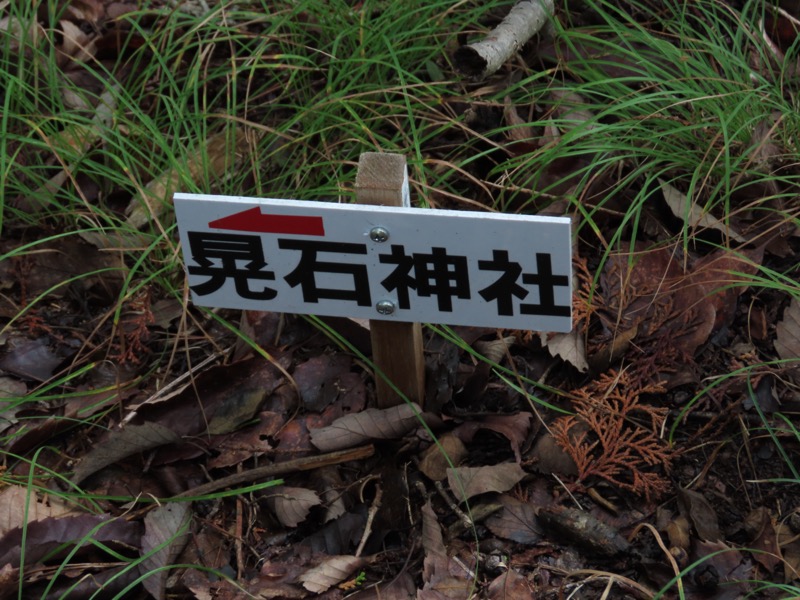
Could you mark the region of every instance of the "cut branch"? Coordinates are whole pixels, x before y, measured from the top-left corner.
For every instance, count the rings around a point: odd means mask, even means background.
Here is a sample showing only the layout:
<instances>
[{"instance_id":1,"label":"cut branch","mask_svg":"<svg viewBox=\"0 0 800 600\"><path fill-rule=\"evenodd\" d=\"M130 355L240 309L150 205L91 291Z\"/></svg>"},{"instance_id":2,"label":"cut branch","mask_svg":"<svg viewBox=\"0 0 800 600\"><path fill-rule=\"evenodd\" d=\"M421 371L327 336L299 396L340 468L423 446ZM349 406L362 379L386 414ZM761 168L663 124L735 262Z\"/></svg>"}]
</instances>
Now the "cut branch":
<instances>
[{"instance_id":1,"label":"cut branch","mask_svg":"<svg viewBox=\"0 0 800 600\"><path fill-rule=\"evenodd\" d=\"M482 41L460 47L454 54L455 67L463 73L474 78L483 78L495 72L535 34L545 25L554 8L554 0L522 0L515 5L499 25Z\"/></svg>"}]
</instances>

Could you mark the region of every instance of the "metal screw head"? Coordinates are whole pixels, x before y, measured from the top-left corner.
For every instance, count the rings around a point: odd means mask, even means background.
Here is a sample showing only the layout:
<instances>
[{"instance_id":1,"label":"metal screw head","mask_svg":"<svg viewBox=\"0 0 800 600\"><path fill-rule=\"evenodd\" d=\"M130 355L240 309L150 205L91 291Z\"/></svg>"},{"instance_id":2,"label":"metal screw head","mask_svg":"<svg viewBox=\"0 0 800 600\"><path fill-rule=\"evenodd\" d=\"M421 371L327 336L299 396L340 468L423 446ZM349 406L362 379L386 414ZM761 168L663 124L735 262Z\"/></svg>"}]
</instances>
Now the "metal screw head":
<instances>
[{"instance_id":1,"label":"metal screw head","mask_svg":"<svg viewBox=\"0 0 800 600\"><path fill-rule=\"evenodd\" d=\"M375 309L378 313L384 315L388 315L393 314L395 310L395 305L393 301L387 300L382 300L376 303Z\"/></svg>"},{"instance_id":2,"label":"metal screw head","mask_svg":"<svg viewBox=\"0 0 800 600\"><path fill-rule=\"evenodd\" d=\"M375 242L380 243L387 241L389 238L389 231L383 227L378 226L371 229L369 233L370 239Z\"/></svg>"}]
</instances>

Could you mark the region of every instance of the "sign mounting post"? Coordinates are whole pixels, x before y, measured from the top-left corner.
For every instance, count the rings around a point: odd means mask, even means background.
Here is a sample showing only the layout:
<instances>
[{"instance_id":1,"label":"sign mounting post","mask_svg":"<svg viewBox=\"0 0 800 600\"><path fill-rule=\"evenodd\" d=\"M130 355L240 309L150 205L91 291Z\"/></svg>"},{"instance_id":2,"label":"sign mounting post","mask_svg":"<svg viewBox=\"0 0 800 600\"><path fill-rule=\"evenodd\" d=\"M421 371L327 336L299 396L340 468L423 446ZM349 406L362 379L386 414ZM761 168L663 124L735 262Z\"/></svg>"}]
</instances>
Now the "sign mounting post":
<instances>
[{"instance_id":1,"label":"sign mounting post","mask_svg":"<svg viewBox=\"0 0 800 600\"><path fill-rule=\"evenodd\" d=\"M383 373L384 377L376 372L375 377L378 407L385 408L401 403L400 397L388 383L387 379L409 400L422 406L425 390L425 377L421 324L417 322L401 322L370 319L370 326L373 360L377 368ZM356 178L356 199L358 204L410 207L406 161L402 155L386 153L361 153ZM391 238L391 230L377 223L370 231L370 239L376 243L388 243ZM396 309L393 302L385 300L376 304L376 309L384 314L391 314Z\"/></svg>"}]
</instances>

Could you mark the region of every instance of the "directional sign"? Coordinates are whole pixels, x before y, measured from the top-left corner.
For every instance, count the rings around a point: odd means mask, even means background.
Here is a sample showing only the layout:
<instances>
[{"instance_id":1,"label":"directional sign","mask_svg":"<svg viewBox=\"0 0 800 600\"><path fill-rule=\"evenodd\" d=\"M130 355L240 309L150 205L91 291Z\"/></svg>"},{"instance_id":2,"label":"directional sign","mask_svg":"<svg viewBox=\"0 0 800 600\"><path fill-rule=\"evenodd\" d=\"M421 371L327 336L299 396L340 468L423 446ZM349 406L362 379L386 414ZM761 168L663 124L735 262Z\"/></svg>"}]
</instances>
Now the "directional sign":
<instances>
[{"instance_id":1,"label":"directional sign","mask_svg":"<svg viewBox=\"0 0 800 600\"><path fill-rule=\"evenodd\" d=\"M197 305L307 314L563 332L571 330L571 234L569 218L527 216L400 207L369 206L306 201L184 194L176 194L174 199L192 298Z\"/></svg>"}]
</instances>

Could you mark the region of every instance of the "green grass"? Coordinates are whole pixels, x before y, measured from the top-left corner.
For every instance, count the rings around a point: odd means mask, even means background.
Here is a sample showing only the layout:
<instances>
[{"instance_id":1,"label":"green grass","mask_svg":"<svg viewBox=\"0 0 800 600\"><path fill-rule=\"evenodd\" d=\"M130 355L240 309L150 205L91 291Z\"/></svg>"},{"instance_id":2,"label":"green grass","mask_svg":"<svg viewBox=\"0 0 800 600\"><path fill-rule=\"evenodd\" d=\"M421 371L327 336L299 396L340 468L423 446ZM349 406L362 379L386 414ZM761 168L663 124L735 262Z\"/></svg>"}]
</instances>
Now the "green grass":
<instances>
[{"instance_id":1,"label":"green grass","mask_svg":"<svg viewBox=\"0 0 800 600\"><path fill-rule=\"evenodd\" d=\"M0 99L0 234L7 240L24 226L37 233L20 246L0 252L0 261L17 261L66 236L79 236L122 258L120 292L104 318L116 331L128 303L143 294L184 301L186 286L169 197L174 191L352 201L357 158L364 151L400 152L408 158L413 200L420 206L532 213L566 200L581 251L595 253L595 286L607 257L626 243L646 239L645 225L664 181L728 226L768 235L783 225L799 226L797 132L800 128L800 108L790 68L798 53L796 43L784 63L776 63L756 26L764 7L752 1L738 14L721 1L626 2L623 11L612 2L586 1L598 20L590 27L574 28L566 3L560 3L553 36L569 60L510 70L484 87L457 78L448 61L462 31L476 38L491 12L498 14L514 3L420 2L272 1L212 3L212 12L201 16L146 6L123 17L124 40L115 58L72 65L58 55L57 2L47 1L50 17L37 29L30 3L11 2L4 11L16 25L0 37L0 73L6 87ZM214 324L234 330L229 320L190 310L156 353L167 365L152 363L139 377L169 381L171 364L197 360ZM94 371L111 349L101 326L67 371L11 403L32 405L64 397ZM678 441L686 425L683 416L728 380L746 381L761 369L781 369L774 356L762 351L756 364L711 375L670 427L670 440ZM797 265L763 266L750 280L752 297L800 298ZM567 392L491 362L500 379L539 408L557 407ZM555 128L560 134L517 156L509 141L512 128L500 117L507 96L537 137ZM684 220L658 243L703 252L730 242ZM788 416L778 415L777 425L762 415L764 428L785 462L791 484L799 484L797 460L781 440L797 441L797 430ZM0 337L46 306L55 288L36 295L0 326ZM764 139L754 133L765 126L782 155L761 159ZM485 360L447 327L432 328L479 360ZM70 69L83 71L93 85L75 84L63 76ZM483 107L493 118L474 122L467 108ZM106 411L75 423L73 427L102 424ZM216 343L223 347L246 334L230 333ZM43 482L64 475L40 470ZM37 459L6 455L9 463ZM55 287L65 289L75 282L72 277Z\"/></svg>"}]
</instances>

